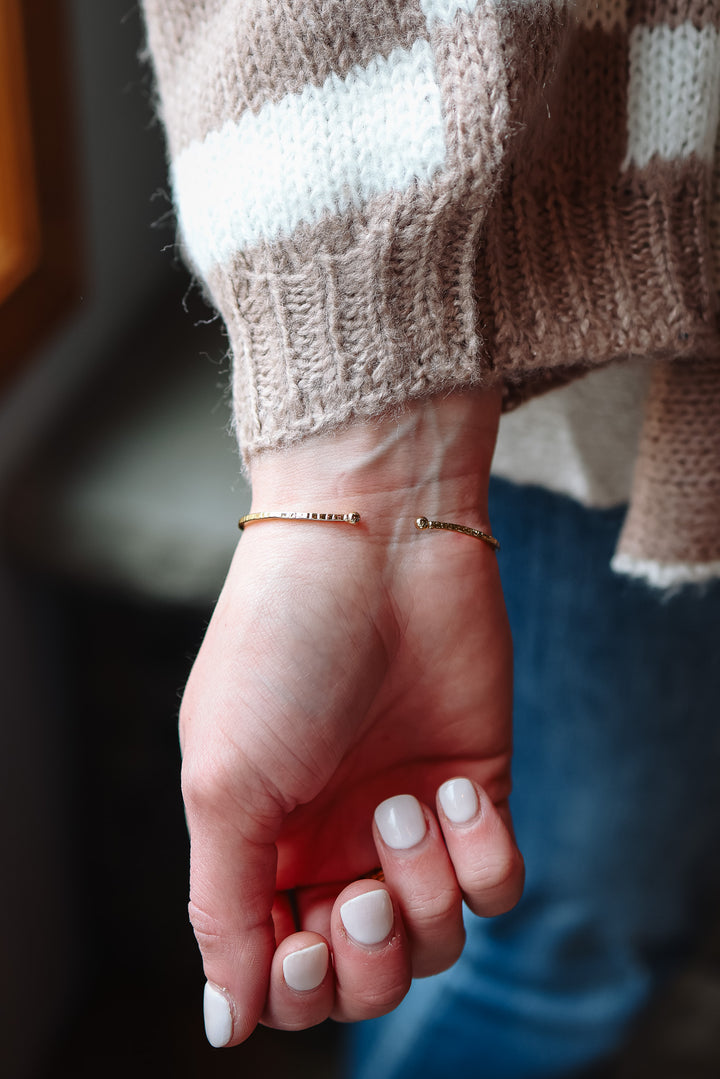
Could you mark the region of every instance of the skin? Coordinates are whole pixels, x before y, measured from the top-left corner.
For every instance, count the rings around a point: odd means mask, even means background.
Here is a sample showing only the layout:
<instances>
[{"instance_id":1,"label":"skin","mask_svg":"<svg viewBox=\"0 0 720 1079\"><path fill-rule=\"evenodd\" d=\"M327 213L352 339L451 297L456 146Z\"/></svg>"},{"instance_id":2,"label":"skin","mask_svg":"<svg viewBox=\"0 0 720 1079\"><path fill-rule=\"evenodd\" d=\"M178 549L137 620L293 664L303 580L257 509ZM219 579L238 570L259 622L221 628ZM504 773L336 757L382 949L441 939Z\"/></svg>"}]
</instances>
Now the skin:
<instances>
[{"instance_id":1,"label":"skin","mask_svg":"<svg viewBox=\"0 0 720 1079\"><path fill-rule=\"evenodd\" d=\"M298 447L260 455L252 464L253 510L294 509L361 512L359 526L267 521L246 528L185 692L181 713L183 790L191 839L191 917L208 980L226 996L233 1017L231 1045L245 1040L258 1022L293 1030L333 1017L349 1021L381 1015L399 1004L413 975L430 975L448 967L463 949L462 898L480 916L492 916L513 907L522 891L523 869L509 817L511 738L511 645L495 554L478 540L449 533L419 533L413 520L423 514L491 530L487 507L487 484L499 413L498 395L485 391L420 402L398 415L306 440ZM350 897L385 888L393 900L394 923L385 941L361 946L345 930L339 909ZM373 809L387 797L410 793L420 800L426 835L410 850L391 851L373 824ZM316 989L293 991L282 977L286 954L325 941L333 959ZM436 802L437 787L456 775L474 782L480 809L472 820L454 826ZM295 929L286 892L294 888L301 925ZM381 863L386 882L363 879Z\"/></svg>"}]
</instances>

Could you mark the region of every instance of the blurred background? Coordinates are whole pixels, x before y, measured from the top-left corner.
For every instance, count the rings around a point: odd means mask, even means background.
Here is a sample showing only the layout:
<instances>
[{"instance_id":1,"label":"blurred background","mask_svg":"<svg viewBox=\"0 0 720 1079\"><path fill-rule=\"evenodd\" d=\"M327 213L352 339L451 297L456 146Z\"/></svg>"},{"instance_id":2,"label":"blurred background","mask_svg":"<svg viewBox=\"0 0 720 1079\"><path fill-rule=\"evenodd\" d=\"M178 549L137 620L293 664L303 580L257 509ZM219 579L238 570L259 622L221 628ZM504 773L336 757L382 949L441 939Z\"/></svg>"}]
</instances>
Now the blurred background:
<instances>
[{"instance_id":1,"label":"blurred background","mask_svg":"<svg viewBox=\"0 0 720 1079\"><path fill-rule=\"evenodd\" d=\"M161 132L153 115L151 74L143 54L141 14L131 0L0 0L0 767L0 926L0 1075L9 1079L43 1079L67 1071L78 1077L173 1074L182 1078L244 1074L332 1076L340 1073L337 1029L330 1024L293 1036L260 1030L243 1047L225 1055L205 1045L201 1019L202 972L186 917L187 844L178 787L177 712L181 691L236 542L235 522L250 500L229 428L228 361L222 329L195 289L176 255ZM641 1028L611 1072L616 1076L716 1077L720 1072L720 946L712 940Z\"/></svg>"},{"instance_id":2,"label":"blurred background","mask_svg":"<svg viewBox=\"0 0 720 1079\"><path fill-rule=\"evenodd\" d=\"M178 785L177 711L183 686L237 539L236 519L249 502L228 420L226 340L175 255L162 134L153 114L151 72L143 59L143 21L133 0L0 0L0 686L0 866L0 1074L5 1078L173 1074L181 1076L287 1071L286 1038L261 1031L237 1056L214 1053L204 1043L201 1014L203 977L186 915L188 851ZM301 1074L332 1074L332 1030L291 1039L294 1069Z\"/></svg>"}]
</instances>

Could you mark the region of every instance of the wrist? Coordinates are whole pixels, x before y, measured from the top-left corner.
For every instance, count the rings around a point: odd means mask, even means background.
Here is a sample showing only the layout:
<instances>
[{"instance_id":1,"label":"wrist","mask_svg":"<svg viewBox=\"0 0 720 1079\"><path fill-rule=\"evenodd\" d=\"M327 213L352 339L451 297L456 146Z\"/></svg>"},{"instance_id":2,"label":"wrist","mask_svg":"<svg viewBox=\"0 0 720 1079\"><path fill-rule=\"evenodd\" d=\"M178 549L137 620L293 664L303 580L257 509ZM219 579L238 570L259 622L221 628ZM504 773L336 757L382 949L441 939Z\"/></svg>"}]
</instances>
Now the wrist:
<instances>
[{"instance_id":1,"label":"wrist","mask_svg":"<svg viewBox=\"0 0 720 1079\"><path fill-rule=\"evenodd\" d=\"M495 389L461 393L414 402L399 412L306 439L296 446L261 453L250 464L254 511L277 509L328 512L360 511L367 527L378 537L394 533L399 519L453 514L476 526L487 526L487 486L500 412L500 395Z\"/></svg>"}]
</instances>

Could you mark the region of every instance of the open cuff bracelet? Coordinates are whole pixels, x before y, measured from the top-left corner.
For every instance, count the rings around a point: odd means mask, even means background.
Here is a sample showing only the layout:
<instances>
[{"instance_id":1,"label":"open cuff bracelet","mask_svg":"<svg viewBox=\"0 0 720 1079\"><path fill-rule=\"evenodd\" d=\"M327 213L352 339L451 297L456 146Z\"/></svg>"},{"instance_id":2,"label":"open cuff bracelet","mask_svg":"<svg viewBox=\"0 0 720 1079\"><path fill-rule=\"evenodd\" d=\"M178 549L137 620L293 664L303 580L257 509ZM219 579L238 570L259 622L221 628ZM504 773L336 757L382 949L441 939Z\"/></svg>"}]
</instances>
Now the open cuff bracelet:
<instances>
[{"instance_id":1,"label":"open cuff bracelet","mask_svg":"<svg viewBox=\"0 0 720 1079\"><path fill-rule=\"evenodd\" d=\"M317 521L327 523L343 523L357 526L362 519L359 512L334 513L307 511L278 511L276 512L257 512L244 515L238 520L238 526L241 531L249 524L269 520ZM481 541L497 552L500 548L500 543L494 536L481 530L455 523L436 520L422 516L415 519L415 525L418 530L440 530L456 532Z\"/></svg>"}]
</instances>

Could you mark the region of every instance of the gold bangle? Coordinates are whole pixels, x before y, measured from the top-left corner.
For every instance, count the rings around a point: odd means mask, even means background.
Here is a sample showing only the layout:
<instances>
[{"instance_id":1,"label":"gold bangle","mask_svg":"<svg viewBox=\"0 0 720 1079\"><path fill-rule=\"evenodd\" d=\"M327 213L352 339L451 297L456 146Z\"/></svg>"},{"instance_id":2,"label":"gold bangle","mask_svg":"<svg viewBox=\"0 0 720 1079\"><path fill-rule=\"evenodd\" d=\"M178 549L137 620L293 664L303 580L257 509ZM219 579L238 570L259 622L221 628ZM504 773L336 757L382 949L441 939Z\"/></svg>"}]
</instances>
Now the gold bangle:
<instances>
[{"instance_id":1,"label":"gold bangle","mask_svg":"<svg viewBox=\"0 0 720 1079\"><path fill-rule=\"evenodd\" d=\"M446 530L460 533L482 541L497 552L500 548L500 544L498 540L490 534L480 530L471 527L448 522L433 520L423 516L416 519L415 524L416 528L420 530Z\"/></svg>"},{"instance_id":2,"label":"gold bangle","mask_svg":"<svg viewBox=\"0 0 720 1079\"><path fill-rule=\"evenodd\" d=\"M301 520L344 523L355 525L359 523L361 519L360 513L356 511L345 513L328 513L297 511L289 512L259 512L247 514L241 517L238 522L238 529L243 530L247 524L265 520Z\"/></svg>"},{"instance_id":3,"label":"gold bangle","mask_svg":"<svg viewBox=\"0 0 720 1079\"><path fill-rule=\"evenodd\" d=\"M279 511L275 512L257 512L244 515L238 520L238 527L241 531L249 524L269 520L316 521L326 523L341 523L356 525L361 522L361 514L356 511L344 513L333 513L309 511ZM489 533L471 527L453 523L434 520L421 515L415 521L415 527L420 530L443 530L457 532L480 540L496 551L500 549L500 542Z\"/></svg>"}]
</instances>

